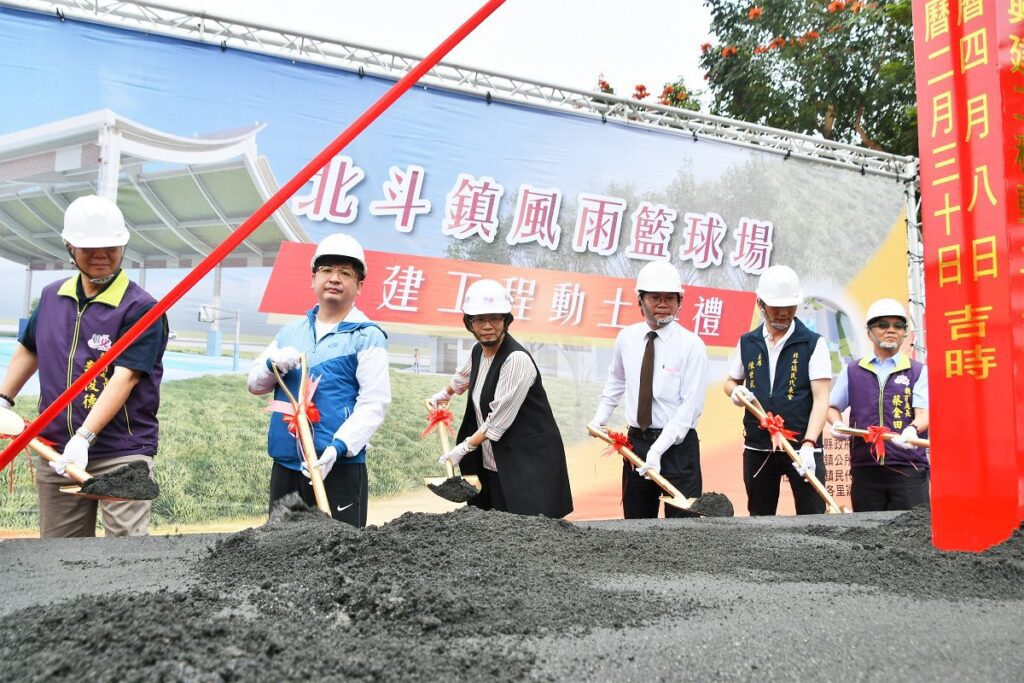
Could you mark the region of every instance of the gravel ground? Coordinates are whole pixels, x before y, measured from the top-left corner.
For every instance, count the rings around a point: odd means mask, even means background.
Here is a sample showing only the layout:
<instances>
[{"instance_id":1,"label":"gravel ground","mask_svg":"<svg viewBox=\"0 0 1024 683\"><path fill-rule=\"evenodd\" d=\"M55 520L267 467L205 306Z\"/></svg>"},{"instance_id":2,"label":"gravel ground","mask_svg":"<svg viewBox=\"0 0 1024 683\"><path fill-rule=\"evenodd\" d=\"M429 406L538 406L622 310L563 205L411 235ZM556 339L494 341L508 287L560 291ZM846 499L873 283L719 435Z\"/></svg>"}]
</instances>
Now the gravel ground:
<instances>
[{"instance_id":1,"label":"gravel ground","mask_svg":"<svg viewBox=\"0 0 1024 683\"><path fill-rule=\"evenodd\" d=\"M384 526L358 531L294 504L265 526L230 535L132 539L15 540L0 543L0 564L6 590L0 602L0 680L198 681L359 680L664 680L695 676L714 679L950 679L1019 680L1024 669L1024 538L1019 531L1004 545L982 554L940 553L929 546L927 511L805 517L639 520L578 524L463 508L444 515L408 514Z\"/></svg>"}]
</instances>

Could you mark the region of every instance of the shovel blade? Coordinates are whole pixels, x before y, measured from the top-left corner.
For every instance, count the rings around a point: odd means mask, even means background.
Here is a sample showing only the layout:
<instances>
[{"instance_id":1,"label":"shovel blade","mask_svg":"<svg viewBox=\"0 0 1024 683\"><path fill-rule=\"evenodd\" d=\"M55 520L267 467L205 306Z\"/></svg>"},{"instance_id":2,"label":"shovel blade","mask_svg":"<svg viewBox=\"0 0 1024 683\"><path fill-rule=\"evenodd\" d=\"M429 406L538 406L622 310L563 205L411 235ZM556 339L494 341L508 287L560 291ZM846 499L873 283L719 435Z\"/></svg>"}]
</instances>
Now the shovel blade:
<instances>
[{"instance_id":1,"label":"shovel blade","mask_svg":"<svg viewBox=\"0 0 1024 683\"><path fill-rule=\"evenodd\" d=\"M64 494L101 501L114 502L137 502L137 499L133 499L120 497L103 496L94 494L82 493L80 485L71 485L59 487L59 491Z\"/></svg>"},{"instance_id":2,"label":"shovel blade","mask_svg":"<svg viewBox=\"0 0 1024 683\"><path fill-rule=\"evenodd\" d=\"M695 517L702 517L701 513L690 509L693 501L684 497L675 498L666 495L660 497L660 500L666 504L671 506L682 512L684 516Z\"/></svg>"}]
</instances>

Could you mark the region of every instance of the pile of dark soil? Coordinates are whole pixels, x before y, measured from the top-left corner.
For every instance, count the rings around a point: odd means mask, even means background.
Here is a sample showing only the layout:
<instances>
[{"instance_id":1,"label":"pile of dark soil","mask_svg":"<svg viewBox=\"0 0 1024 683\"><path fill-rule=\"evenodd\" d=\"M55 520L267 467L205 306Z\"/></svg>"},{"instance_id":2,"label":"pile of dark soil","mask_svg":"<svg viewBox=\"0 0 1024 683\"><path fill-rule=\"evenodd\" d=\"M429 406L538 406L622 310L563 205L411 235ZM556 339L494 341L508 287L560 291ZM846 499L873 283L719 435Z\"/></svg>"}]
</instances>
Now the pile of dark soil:
<instances>
[{"instance_id":1,"label":"pile of dark soil","mask_svg":"<svg viewBox=\"0 0 1024 683\"><path fill-rule=\"evenodd\" d=\"M733 517L735 512L732 504L728 497L721 493L709 492L699 497L695 503L691 506L691 510L697 512L706 517Z\"/></svg>"},{"instance_id":2,"label":"pile of dark soil","mask_svg":"<svg viewBox=\"0 0 1024 683\"><path fill-rule=\"evenodd\" d=\"M940 553L919 540L928 533L928 512L913 511L871 530L799 525L789 530L743 520L671 520L639 530L626 524L600 528L468 508L443 515L406 514L390 524L359 531L291 502L263 526L226 537L197 563L191 591L150 594L119 592L15 612L0 625L0 680L262 680L337 679L521 680L534 674L536 661L525 643L534 638L570 639L600 627L627 637L631 627L654 623L665 615L696 620L711 606L651 588L660 582L689 582L711 576L772 585L795 581L875 588L885 593L922 599L976 597L1003 600L1024 598L1024 537L1018 534L1002 547L982 554Z\"/></svg>"},{"instance_id":3,"label":"pile of dark soil","mask_svg":"<svg viewBox=\"0 0 1024 683\"><path fill-rule=\"evenodd\" d=\"M427 485L429 489L439 496L447 500L458 503L463 503L468 501L475 497L479 494L479 490L474 487L461 477L455 476L447 479L439 485L431 483Z\"/></svg>"},{"instance_id":4,"label":"pile of dark soil","mask_svg":"<svg viewBox=\"0 0 1024 683\"><path fill-rule=\"evenodd\" d=\"M153 500L159 495L159 485L151 478L148 465L142 461L136 461L88 480L81 487L81 493L108 497L138 500Z\"/></svg>"}]
</instances>

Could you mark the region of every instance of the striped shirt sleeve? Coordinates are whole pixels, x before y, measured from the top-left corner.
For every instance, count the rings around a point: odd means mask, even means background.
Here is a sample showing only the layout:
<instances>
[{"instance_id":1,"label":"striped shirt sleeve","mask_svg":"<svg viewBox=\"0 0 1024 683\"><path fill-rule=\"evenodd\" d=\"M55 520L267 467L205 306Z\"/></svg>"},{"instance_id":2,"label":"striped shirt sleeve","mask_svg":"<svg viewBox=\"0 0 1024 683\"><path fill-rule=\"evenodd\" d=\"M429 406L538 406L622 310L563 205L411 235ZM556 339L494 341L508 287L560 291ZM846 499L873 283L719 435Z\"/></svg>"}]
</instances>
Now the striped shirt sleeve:
<instances>
[{"instance_id":1,"label":"striped shirt sleeve","mask_svg":"<svg viewBox=\"0 0 1024 683\"><path fill-rule=\"evenodd\" d=\"M515 419L524 401L529 390L537 378L537 370L527 353L517 351L510 354L501 367L493 401L490 405L490 414L485 422L487 439L493 441L499 440Z\"/></svg>"}]
</instances>

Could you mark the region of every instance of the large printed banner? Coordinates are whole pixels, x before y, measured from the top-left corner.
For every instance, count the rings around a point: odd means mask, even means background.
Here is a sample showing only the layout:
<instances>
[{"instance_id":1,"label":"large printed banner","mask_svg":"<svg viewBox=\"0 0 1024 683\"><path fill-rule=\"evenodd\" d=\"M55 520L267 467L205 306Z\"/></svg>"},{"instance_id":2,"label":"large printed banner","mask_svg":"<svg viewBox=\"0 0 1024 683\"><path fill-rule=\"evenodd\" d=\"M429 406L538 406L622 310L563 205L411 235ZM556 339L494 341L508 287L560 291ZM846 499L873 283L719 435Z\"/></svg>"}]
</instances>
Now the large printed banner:
<instances>
[{"instance_id":1,"label":"large printed banner","mask_svg":"<svg viewBox=\"0 0 1024 683\"><path fill-rule=\"evenodd\" d=\"M466 286L478 277L508 282L516 302L513 332L533 350L552 401L572 413L562 417L580 516L618 516L618 476L594 465L601 448L575 429L591 417L607 371L611 341L622 327L642 320L635 303L634 278L644 263L662 259L678 267L686 289L679 322L704 338L712 358L700 433L705 487L728 494L743 511L741 414L721 392L731 350L742 333L758 323L753 294L759 274L772 264L790 265L800 274L807 300L798 315L826 338L835 372L870 349L864 330L864 311L877 297L907 298L904 182L659 129L429 88L414 88L292 197L280 214L307 234L310 243L260 247L223 264L216 306L240 314L242 333L255 347L273 337L283 314L301 314L312 302L309 262L313 244L332 232L350 233L367 249L371 268L357 306L388 329L394 373L426 368L439 376L418 383L430 388L464 361L472 344L457 312ZM105 110L171 153L160 159L124 155L118 200L129 215L161 216L134 227L132 247L159 250L146 260L145 286L158 297L182 278L184 264L211 247L211 220L198 218L196 207L212 204L217 226L241 224L240 196L252 197L255 188L229 186L217 172L233 162L181 163L185 153L244 135L248 168L256 168L268 185L290 177L390 86L389 81L286 59L0 8L0 60L7 97L0 98L0 135L42 150L50 138L31 131L47 123L47 135L59 133L84 114ZM0 174L0 192L15 192L21 201L46 203L56 181L84 192L96 187L96 156L53 149L53 160L91 160L94 165L39 177L13 159ZM170 311L171 326L180 337L206 334L195 313L215 294L213 277ZM845 502L850 476L843 444L829 447L829 489ZM397 397L391 411L419 415L423 398ZM384 432L374 442L380 454L394 451ZM146 178L163 179L158 191L140 192ZM35 275L34 292L45 283L45 275ZM201 186L191 174L209 170ZM98 136L90 151L110 137Z\"/></svg>"},{"instance_id":2,"label":"large printed banner","mask_svg":"<svg viewBox=\"0 0 1024 683\"><path fill-rule=\"evenodd\" d=\"M978 551L1006 539L1024 516L1024 453L1021 447L1021 343L1024 338L1021 266L1024 242L1020 227L1024 220L1024 60L1024 6L1015 0L920 0L914 3L926 279L929 356L932 362L931 428L933 475L933 536L937 547Z\"/></svg>"},{"instance_id":3,"label":"large printed banner","mask_svg":"<svg viewBox=\"0 0 1024 683\"><path fill-rule=\"evenodd\" d=\"M512 294L517 336L523 329L530 336L571 336L573 342L582 343L599 338L614 338L621 329L636 321L636 316L625 317L624 310L635 306L636 294L632 280L573 273L378 252L367 252L368 273L357 305L378 322L451 327L460 335L463 328L461 306L466 288L474 281L485 276L505 282ZM679 322L699 335L709 345L730 345L749 328L756 298L751 292L687 286ZM284 243L270 277L260 310L269 313L302 314L316 303L310 284L314 244ZM295 294L305 290L305 297Z\"/></svg>"}]
</instances>

